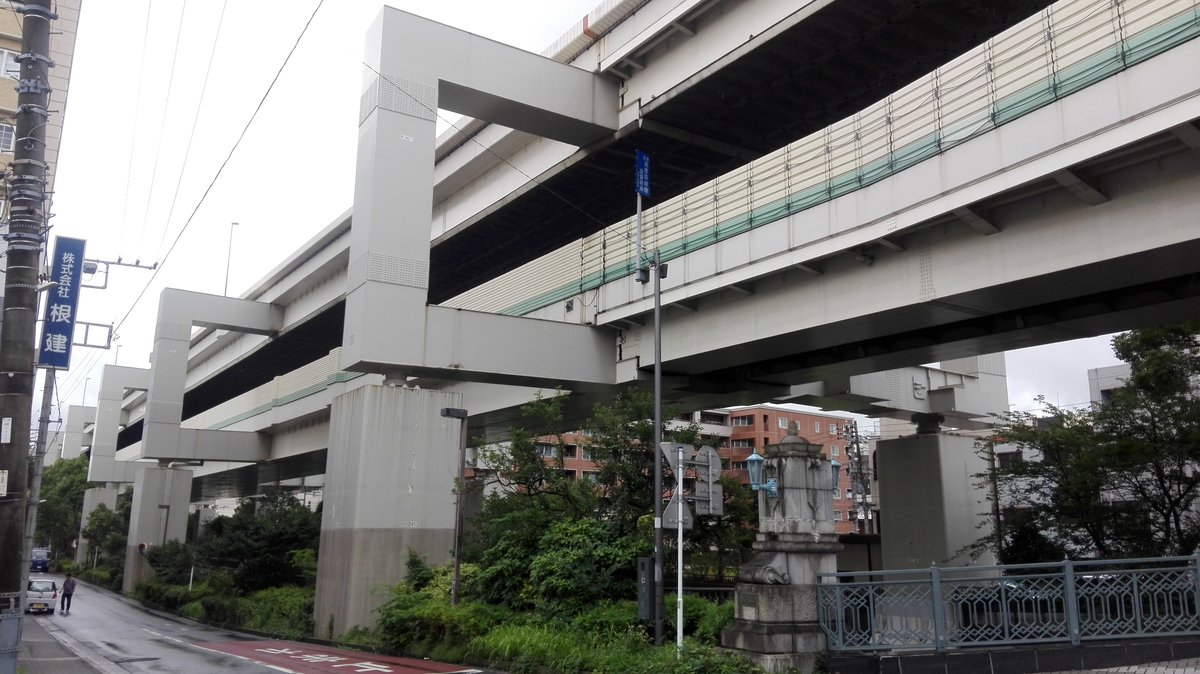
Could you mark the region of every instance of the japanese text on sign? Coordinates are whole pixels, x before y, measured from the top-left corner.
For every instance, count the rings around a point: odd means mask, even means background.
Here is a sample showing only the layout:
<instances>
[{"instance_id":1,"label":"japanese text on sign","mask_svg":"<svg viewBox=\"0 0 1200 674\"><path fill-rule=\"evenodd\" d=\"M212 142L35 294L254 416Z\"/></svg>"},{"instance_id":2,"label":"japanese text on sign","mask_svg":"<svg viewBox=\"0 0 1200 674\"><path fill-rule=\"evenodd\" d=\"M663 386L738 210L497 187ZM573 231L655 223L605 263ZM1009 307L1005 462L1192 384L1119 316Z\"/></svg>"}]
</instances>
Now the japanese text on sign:
<instances>
[{"instance_id":1,"label":"japanese text on sign","mask_svg":"<svg viewBox=\"0 0 1200 674\"><path fill-rule=\"evenodd\" d=\"M49 292L43 318L43 331L37 361L38 366L60 369L68 369L75 325L84 256L85 240L57 236L53 256L50 261L51 279L56 284Z\"/></svg>"}]
</instances>

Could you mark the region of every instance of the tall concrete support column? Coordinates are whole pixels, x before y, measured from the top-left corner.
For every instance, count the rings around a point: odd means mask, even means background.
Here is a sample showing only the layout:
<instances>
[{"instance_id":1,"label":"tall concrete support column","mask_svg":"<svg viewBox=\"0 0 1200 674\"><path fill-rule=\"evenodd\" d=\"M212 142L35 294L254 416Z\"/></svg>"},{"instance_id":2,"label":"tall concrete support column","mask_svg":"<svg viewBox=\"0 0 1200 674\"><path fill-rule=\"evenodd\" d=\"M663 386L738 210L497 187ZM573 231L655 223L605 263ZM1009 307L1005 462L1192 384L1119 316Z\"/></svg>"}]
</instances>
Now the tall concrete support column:
<instances>
[{"instance_id":1,"label":"tall concrete support column","mask_svg":"<svg viewBox=\"0 0 1200 674\"><path fill-rule=\"evenodd\" d=\"M375 609L387 599L378 589L404 579L408 552L415 551L431 564L442 564L451 559L455 517L454 481L458 473L459 420L440 417L441 408L462 407L462 395L448 392L372 384L336 397L331 408L330 438L323 506L314 618L318 635L331 638L353 627L375 624Z\"/></svg>"},{"instance_id":2,"label":"tall concrete support column","mask_svg":"<svg viewBox=\"0 0 1200 674\"><path fill-rule=\"evenodd\" d=\"M89 488L84 493L81 518L81 527L75 552L75 563L85 568L91 568L91 562L95 557L95 550L88 550L88 540L82 535L82 530L87 526L89 518L99 505L103 504L110 510L115 510L117 497L120 491L120 485L109 482L106 486Z\"/></svg>"},{"instance_id":3,"label":"tall concrete support column","mask_svg":"<svg viewBox=\"0 0 1200 674\"><path fill-rule=\"evenodd\" d=\"M426 362L426 305L429 277L436 115L439 107L581 147L613 133L617 127L618 82L386 6L368 31L363 62L366 66L360 104L360 123L343 341L343 361L349 370L394 375L409 374Z\"/></svg>"},{"instance_id":4,"label":"tall concrete support column","mask_svg":"<svg viewBox=\"0 0 1200 674\"><path fill-rule=\"evenodd\" d=\"M145 557L139 550L139 544L162 545L169 541L184 540L189 512L192 476L192 470L159 466L149 466L139 471L134 482L133 500L122 590L129 593L139 581L152 577L152 571Z\"/></svg>"},{"instance_id":5,"label":"tall concrete support column","mask_svg":"<svg viewBox=\"0 0 1200 674\"><path fill-rule=\"evenodd\" d=\"M821 447L798 436L795 422L782 442L765 447L764 481L773 478L778 494L772 495L767 488L758 492L759 532L753 545L755 556L739 570L735 604L735 622L722 631L721 645L747 654L768 672L815 671L819 657L826 651L826 641L819 625L817 587L821 580L817 574L836 572L837 554L842 548L833 527L833 472L831 462L821 456Z\"/></svg>"},{"instance_id":6,"label":"tall concrete support column","mask_svg":"<svg viewBox=\"0 0 1200 674\"><path fill-rule=\"evenodd\" d=\"M986 471L987 463L976 453L973 438L939 433L936 415L919 415L917 435L877 442L877 463L879 478L879 499L887 520L880 530L883 569L927 568L932 564L959 566L971 562L961 550L986 534L989 519L986 489L976 476ZM987 566L995 563L994 556L988 553L973 563Z\"/></svg>"}]
</instances>

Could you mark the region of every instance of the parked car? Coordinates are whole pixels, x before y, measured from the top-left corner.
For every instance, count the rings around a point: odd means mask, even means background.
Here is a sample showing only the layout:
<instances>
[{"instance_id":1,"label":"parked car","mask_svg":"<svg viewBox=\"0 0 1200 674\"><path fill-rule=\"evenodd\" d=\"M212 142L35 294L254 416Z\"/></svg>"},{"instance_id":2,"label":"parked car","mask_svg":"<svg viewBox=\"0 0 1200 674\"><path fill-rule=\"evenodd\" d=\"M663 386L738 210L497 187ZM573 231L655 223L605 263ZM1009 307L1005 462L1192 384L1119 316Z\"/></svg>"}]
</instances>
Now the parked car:
<instances>
[{"instance_id":1,"label":"parked car","mask_svg":"<svg viewBox=\"0 0 1200 674\"><path fill-rule=\"evenodd\" d=\"M30 571L48 572L50 563L50 548L34 548L31 552L31 562Z\"/></svg>"},{"instance_id":2,"label":"parked car","mask_svg":"<svg viewBox=\"0 0 1200 674\"><path fill-rule=\"evenodd\" d=\"M56 608L58 587L56 581L45 579L31 579L27 586L25 606L26 612L54 612Z\"/></svg>"}]
</instances>

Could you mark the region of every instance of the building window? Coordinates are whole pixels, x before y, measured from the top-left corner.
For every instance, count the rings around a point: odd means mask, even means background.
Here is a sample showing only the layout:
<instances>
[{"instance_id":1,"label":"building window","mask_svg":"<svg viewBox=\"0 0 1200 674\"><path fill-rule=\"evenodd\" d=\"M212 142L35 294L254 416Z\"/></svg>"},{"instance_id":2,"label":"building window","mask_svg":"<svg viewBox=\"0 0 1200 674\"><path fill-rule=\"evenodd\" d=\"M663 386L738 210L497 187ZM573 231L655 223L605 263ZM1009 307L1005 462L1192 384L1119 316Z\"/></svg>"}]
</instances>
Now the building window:
<instances>
[{"instance_id":1,"label":"building window","mask_svg":"<svg viewBox=\"0 0 1200 674\"><path fill-rule=\"evenodd\" d=\"M1021 463L1023 459L1022 452L1019 450L1010 452L996 452L996 456L998 467L1002 470L1007 470L1012 468L1017 464Z\"/></svg>"},{"instance_id":2,"label":"building window","mask_svg":"<svg viewBox=\"0 0 1200 674\"><path fill-rule=\"evenodd\" d=\"M743 439L736 439L732 441L732 448L754 448L755 444L753 438L747 438Z\"/></svg>"},{"instance_id":3,"label":"building window","mask_svg":"<svg viewBox=\"0 0 1200 674\"><path fill-rule=\"evenodd\" d=\"M828 426L828 431L830 435L837 435L837 423L829 423Z\"/></svg>"},{"instance_id":4,"label":"building window","mask_svg":"<svg viewBox=\"0 0 1200 674\"><path fill-rule=\"evenodd\" d=\"M565 479L573 481L577 479L576 471L572 470L563 470L562 474Z\"/></svg>"},{"instance_id":5,"label":"building window","mask_svg":"<svg viewBox=\"0 0 1200 674\"><path fill-rule=\"evenodd\" d=\"M594 461L593 455L591 449L585 448L582 453L582 458L586 461Z\"/></svg>"},{"instance_id":6,"label":"building window","mask_svg":"<svg viewBox=\"0 0 1200 674\"><path fill-rule=\"evenodd\" d=\"M819 421L815 421L814 424L814 433L820 433L821 429L821 422Z\"/></svg>"},{"instance_id":7,"label":"building window","mask_svg":"<svg viewBox=\"0 0 1200 674\"><path fill-rule=\"evenodd\" d=\"M594 483L598 482L599 477L599 473L596 471L584 471L582 474L582 479L587 482Z\"/></svg>"},{"instance_id":8,"label":"building window","mask_svg":"<svg viewBox=\"0 0 1200 674\"><path fill-rule=\"evenodd\" d=\"M715 425L727 425L728 421L728 416L714 413L705 412L701 414L701 423Z\"/></svg>"},{"instance_id":9,"label":"building window","mask_svg":"<svg viewBox=\"0 0 1200 674\"><path fill-rule=\"evenodd\" d=\"M833 487L833 498L841 498L841 490L840 485Z\"/></svg>"},{"instance_id":10,"label":"building window","mask_svg":"<svg viewBox=\"0 0 1200 674\"><path fill-rule=\"evenodd\" d=\"M841 511L835 510L834 513L834 520L837 521L842 521L843 519L843 512Z\"/></svg>"},{"instance_id":11,"label":"building window","mask_svg":"<svg viewBox=\"0 0 1200 674\"><path fill-rule=\"evenodd\" d=\"M564 458L576 458L577 454L577 445L566 445L564 448Z\"/></svg>"},{"instance_id":12,"label":"building window","mask_svg":"<svg viewBox=\"0 0 1200 674\"><path fill-rule=\"evenodd\" d=\"M840 447L837 445L831 445L830 450L831 456L840 456Z\"/></svg>"},{"instance_id":13,"label":"building window","mask_svg":"<svg viewBox=\"0 0 1200 674\"><path fill-rule=\"evenodd\" d=\"M557 449L554 445L545 443L538 443L537 447L541 456L545 458L553 458L557 456Z\"/></svg>"},{"instance_id":14,"label":"building window","mask_svg":"<svg viewBox=\"0 0 1200 674\"><path fill-rule=\"evenodd\" d=\"M18 54L7 50L0 50L0 57L3 61L3 72L4 76L15 79L20 79L20 64L17 60Z\"/></svg>"},{"instance_id":15,"label":"building window","mask_svg":"<svg viewBox=\"0 0 1200 674\"><path fill-rule=\"evenodd\" d=\"M746 462L742 461L735 461L731 463L731 468L734 470L746 470Z\"/></svg>"},{"instance_id":16,"label":"building window","mask_svg":"<svg viewBox=\"0 0 1200 674\"><path fill-rule=\"evenodd\" d=\"M789 421L786 417L779 417L778 422L778 426L783 429L787 429Z\"/></svg>"},{"instance_id":17,"label":"building window","mask_svg":"<svg viewBox=\"0 0 1200 674\"><path fill-rule=\"evenodd\" d=\"M13 153L15 136L15 127L8 124L0 124L0 152Z\"/></svg>"},{"instance_id":18,"label":"building window","mask_svg":"<svg viewBox=\"0 0 1200 674\"><path fill-rule=\"evenodd\" d=\"M753 426L753 415L748 415L746 416L741 416L733 417L733 426Z\"/></svg>"}]
</instances>

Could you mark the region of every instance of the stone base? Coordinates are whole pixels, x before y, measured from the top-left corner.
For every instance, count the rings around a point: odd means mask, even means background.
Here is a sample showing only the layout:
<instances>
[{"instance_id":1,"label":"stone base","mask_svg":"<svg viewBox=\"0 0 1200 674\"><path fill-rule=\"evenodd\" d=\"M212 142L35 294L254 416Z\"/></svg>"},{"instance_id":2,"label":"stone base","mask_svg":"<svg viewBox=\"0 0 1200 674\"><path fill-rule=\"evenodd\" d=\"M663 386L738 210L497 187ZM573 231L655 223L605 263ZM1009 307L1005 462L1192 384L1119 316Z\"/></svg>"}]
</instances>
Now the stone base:
<instances>
[{"instance_id":1,"label":"stone base","mask_svg":"<svg viewBox=\"0 0 1200 674\"><path fill-rule=\"evenodd\" d=\"M812 672L825 651L826 642L824 634L816 623L766 623L736 620L722 631L721 644L724 648L750 658L768 672L786 672L793 669L802 672Z\"/></svg>"}]
</instances>

